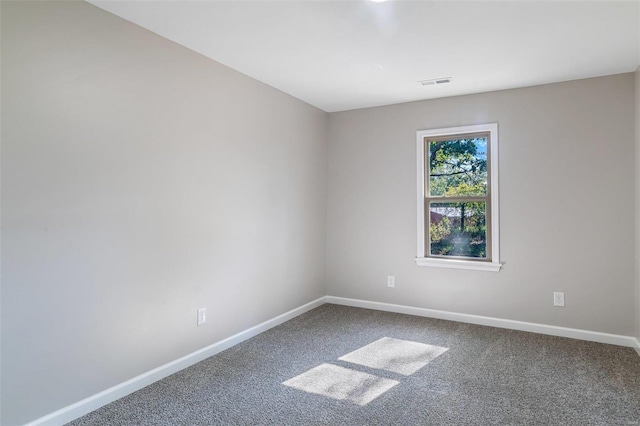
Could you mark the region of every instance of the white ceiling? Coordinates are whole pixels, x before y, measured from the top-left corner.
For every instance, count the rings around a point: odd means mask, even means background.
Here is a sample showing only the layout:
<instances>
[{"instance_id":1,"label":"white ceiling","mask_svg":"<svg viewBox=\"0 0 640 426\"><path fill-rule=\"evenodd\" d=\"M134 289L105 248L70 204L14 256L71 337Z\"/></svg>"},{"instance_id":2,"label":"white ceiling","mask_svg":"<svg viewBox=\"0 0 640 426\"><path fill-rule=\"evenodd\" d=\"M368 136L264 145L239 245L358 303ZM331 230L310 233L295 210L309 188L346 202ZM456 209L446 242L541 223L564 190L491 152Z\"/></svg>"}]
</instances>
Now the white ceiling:
<instances>
[{"instance_id":1,"label":"white ceiling","mask_svg":"<svg viewBox=\"0 0 640 426\"><path fill-rule=\"evenodd\" d=\"M363 0L337 1L120 1L88 0L93 4L152 31L328 112L519 87L634 71L640 63L640 1L390 1L379 3ZM422 86L416 81L451 76L453 83L437 86Z\"/></svg>"}]
</instances>

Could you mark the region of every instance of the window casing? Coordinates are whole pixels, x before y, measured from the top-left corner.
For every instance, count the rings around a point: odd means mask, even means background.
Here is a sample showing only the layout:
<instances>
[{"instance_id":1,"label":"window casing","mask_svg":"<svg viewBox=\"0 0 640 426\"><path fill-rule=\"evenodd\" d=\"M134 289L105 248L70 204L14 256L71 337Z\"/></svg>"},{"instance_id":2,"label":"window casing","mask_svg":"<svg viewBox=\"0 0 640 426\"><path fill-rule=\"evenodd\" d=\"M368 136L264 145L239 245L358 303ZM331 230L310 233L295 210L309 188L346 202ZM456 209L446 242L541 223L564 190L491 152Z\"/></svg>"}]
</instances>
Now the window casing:
<instances>
[{"instance_id":1,"label":"window casing","mask_svg":"<svg viewBox=\"0 0 640 426\"><path fill-rule=\"evenodd\" d=\"M418 238L416 264L425 266L492 271L499 271L501 267L499 260L498 136L497 123L417 131L418 189L417 194Z\"/></svg>"}]
</instances>

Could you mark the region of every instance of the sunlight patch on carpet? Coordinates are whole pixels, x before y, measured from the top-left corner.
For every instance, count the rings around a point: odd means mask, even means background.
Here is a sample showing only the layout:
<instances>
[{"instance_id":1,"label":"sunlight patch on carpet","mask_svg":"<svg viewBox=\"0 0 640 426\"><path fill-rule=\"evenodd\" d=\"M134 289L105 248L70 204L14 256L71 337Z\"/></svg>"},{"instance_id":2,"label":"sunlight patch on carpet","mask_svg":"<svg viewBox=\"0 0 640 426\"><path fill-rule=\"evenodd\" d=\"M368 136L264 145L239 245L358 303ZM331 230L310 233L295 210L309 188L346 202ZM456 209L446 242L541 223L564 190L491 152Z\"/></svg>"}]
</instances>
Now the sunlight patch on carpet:
<instances>
[{"instance_id":1,"label":"sunlight patch on carpet","mask_svg":"<svg viewBox=\"0 0 640 426\"><path fill-rule=\"evenodd\" d=\"M323 364L282 383L284 385L307 392L320 395L339 400L346 400L362 406L367 404L393 387L399 384L399 381L392 380L330 364Z\"/></svg>"},{"instance_id":2,"label":"sunlight patch on carpet","mask_svg":"<svg viewBox=\"0 0 640 426\"><path fill-rule=\"evenodd\" d=\"M372 368L385 370L407 376L414 373L426 365L434 359L448 350L448 348L441 347L410 341L385 337L343 356L337 359L344 361Z\"/></svg>"}]
</instances>

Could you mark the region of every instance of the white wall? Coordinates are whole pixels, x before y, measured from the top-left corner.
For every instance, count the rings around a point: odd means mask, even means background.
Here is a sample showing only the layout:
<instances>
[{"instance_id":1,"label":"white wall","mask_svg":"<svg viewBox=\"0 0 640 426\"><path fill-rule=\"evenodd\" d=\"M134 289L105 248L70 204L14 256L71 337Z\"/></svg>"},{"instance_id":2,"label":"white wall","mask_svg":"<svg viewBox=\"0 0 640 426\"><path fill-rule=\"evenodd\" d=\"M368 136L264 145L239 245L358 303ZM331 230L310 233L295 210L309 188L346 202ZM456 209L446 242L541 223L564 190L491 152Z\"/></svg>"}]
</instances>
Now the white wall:
<instances>
[{"instance_id":1,"label":"white wall","mask_svg":"<svg viewBox=\"0 0 640 426\"><path fill-rule=\"evenodd\" d=\"M84 2L2 2L2 10L2 388L2 425L16 425L38 418L324 295L327 114ZM208 325L196 327L196 308L208 308Z\"/></svg>"},{"instance_id":2,"label":"white wall","mask_svg":"<svg viewBox=\"0 0 640 426\"><path fill-rule=\"evenodd\" d=\"M634 180L634 74L626 74L534 87L329 114L329 163L327 265L327 292L332 295L626 335L634 335ZM416 130L485 123L499 122L501 247L502 271L497 273L416 267L416 183ZM553 308L553 291L565 291L566 308ZM386 288L386 275L396 275L396 289Z\"/></svg>"}]
</instances>

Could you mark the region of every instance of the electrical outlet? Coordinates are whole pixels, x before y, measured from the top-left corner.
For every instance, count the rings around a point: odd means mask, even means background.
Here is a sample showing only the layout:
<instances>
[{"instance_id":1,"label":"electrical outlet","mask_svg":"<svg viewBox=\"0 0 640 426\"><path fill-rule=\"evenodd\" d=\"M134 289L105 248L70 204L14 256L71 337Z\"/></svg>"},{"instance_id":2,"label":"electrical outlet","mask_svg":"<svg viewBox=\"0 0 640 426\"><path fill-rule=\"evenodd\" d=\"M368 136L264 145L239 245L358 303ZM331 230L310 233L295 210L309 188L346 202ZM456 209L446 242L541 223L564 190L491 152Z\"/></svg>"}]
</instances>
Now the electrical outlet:
<instances>
[{"instance_id":1,"label":"electrical outlet","mask_svg":"<svg viewBox=\"0 0 640 426\"><path fill-rule=\"evenodd\" d=\"M393 276L387 276L387 287L392 288L396 287L395 286L395 277Z\"/></svg>"},{"instance_id":2,"label":"electrical outlet","mask_svg":"<svg viewBox=\"0 0 640 426\"><path fill-rule=\"evenodd\" d=\"M199 308L197 312L197 325L200 326L206 323L206 308Z\"/></svg>"},{"instance_id":3,"label":"electrical outlet","mask_svg":"<svg viewBox=\"0 0 640 426\"><path fill-rule=\"evenodd\" d=\"M564 292L554 292L554 306L560 307L564 307L565 305L564 296Z\"/></svg>"}]
</instances>

